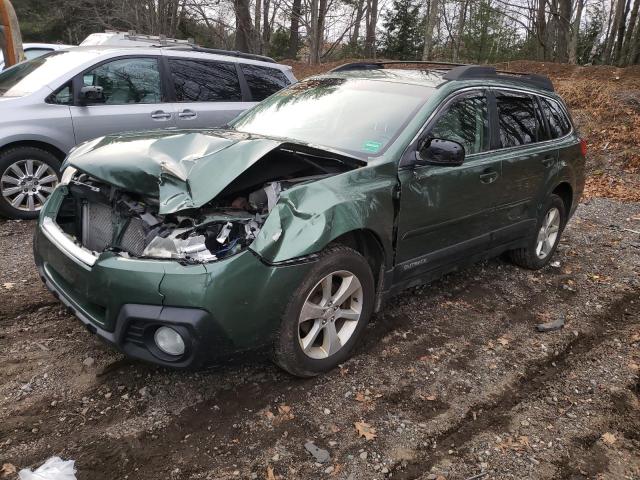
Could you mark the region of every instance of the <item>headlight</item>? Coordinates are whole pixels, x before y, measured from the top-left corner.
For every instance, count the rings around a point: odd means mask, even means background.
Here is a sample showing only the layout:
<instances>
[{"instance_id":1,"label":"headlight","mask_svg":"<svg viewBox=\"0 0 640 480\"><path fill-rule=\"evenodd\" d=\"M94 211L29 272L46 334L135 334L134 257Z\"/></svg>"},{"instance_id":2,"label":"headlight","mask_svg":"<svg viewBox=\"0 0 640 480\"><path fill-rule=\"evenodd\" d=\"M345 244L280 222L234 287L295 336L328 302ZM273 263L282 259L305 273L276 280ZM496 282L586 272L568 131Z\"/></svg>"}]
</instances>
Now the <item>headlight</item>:
<instances>
[{"instance_id":1,"label":"headlight","mask_svg":"<svg viewBox=\"0 0 640 480\"><path fill-rule=\"evenodd\" d=\"M71 166L68 166L64 169L61 180L59 184L62 185L68 185L71 180L77 171L77 169Z\"/></svg>"}]
</instances>

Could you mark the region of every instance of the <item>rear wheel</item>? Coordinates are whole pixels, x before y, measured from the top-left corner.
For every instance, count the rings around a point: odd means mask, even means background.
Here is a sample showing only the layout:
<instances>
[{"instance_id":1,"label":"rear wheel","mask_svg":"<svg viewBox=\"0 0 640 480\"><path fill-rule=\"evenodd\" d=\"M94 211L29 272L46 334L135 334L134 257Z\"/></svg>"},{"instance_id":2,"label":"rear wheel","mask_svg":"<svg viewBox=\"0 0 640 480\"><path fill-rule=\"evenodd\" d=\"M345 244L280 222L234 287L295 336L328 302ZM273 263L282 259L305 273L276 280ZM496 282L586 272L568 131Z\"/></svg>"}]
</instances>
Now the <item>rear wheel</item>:
<instances>
[{"instance_id":1,"label":"rear wheel","mask_svg":"<svg viewBox=\"0 0 640 480\"><path fill-rule=\"evenodd\" d=\"M542 210L537 223L536 233L525 248L516 249L509 252L509 256L512 262L522 267L535 270L542 268L548 264L556 249L566 222L566 212L563 200L558 195L552 194Z\"/></svg>"},{"instance_id":2,"label":"rear wheel","mask_svg":"<svg viewBox=\"0 0 640 480\"><path fill-rule=\"evenodd\" d=\"M17 147L6 150L0 156L0 213L10 218L21 219L29 219L36 218L43 205L58 183L60 163L56 157L48 151L33 147Z\"/></svg>"},{"instance_id":3,"label":"rear wheel","mask_svg":"<svg viewBox=\"0 0 640 480\"><path fill-rule=\"evenodd\" d=\"M324 251L310 273L294 293L285 311L274 347L275 362L284 369L294 375L304 377L314 376L333 368L347 359L361 336L372 314L375 294L373 276L366 260L355 250L342 246L333 246Z\"/></svg>"}]
</instances>

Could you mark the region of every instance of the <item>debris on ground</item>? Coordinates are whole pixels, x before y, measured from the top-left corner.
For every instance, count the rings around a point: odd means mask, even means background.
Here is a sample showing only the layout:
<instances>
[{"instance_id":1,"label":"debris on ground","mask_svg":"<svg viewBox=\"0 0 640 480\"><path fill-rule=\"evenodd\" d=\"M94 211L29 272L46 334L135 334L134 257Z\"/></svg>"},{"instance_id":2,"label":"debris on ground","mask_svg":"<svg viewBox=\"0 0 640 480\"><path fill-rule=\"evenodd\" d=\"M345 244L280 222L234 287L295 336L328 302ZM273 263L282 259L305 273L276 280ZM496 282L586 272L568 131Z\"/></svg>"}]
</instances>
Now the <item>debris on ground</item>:
<instances>
[{"instance_id":1,"label":"debris on ground","mask_svg":"<svg viewBox=\"0 0 640 480\"><path fill-rule=\"evenodd\" d=\"M324 449L318 448L312 441L307 441L304 446L307 451L314 457L317 462L322 463L327 463L330 459L330 455L328 451Z\"/></svg>"},{"instance_id":2,"label":"debris on ground","mask_svg":"<svg viewBox=\"0 0 640 480\"><path fill-rule=\"evenodd\" d=\"M76 480L74 462L73 460L63 460L59 457L51 457L41 466L34 471L28 469L24 469L19 472L19 480Z\"/></svg>"},{"instance_id":3,"label":"debris on ground","mask_svg":"<svg viewBox=\"0 0 640 480\"><path fill-rule=\"evenodd\" d=\"M535 328L540 332L548 332L558 330L564 327L565 323L565 319L564 316L560 316L559 318L554 321L538 324Z\"/></svg>"}]
</instances>

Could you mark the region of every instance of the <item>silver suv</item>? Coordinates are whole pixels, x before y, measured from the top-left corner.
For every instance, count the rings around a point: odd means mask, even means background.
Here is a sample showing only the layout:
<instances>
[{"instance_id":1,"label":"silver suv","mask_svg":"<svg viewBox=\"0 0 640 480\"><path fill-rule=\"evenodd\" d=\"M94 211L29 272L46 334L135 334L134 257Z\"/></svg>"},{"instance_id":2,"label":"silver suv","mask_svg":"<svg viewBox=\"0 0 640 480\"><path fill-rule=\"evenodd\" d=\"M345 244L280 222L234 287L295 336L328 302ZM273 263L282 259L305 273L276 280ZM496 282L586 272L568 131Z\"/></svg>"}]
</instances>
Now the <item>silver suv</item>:
<instances>
[{"instance_id":1,"label":"silver suv","mask_svg":"<svg viewBox=\"0 0 640 480\"><path fill-rule=\"evenodd\" d=\"M0 73L0 213L11 218L34 218L59 180L59 167L66 154L77 144L102 135L134 130L211 128L224 125L243 111L284 87L296 81L289 66L278 64L268 57L192 47L100 47L93 46L64 49L24 62Z\"/></svg>"}]
</instances>

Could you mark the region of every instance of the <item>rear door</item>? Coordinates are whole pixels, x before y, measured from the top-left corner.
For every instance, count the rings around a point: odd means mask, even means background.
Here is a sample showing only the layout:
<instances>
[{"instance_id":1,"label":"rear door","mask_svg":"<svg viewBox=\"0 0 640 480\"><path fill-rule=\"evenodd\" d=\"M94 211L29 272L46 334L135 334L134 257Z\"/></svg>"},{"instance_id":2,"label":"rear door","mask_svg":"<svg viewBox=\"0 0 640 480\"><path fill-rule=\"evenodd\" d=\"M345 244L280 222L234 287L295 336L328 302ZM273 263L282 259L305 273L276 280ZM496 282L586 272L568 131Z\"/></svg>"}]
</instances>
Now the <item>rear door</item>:
<instances>
[{"instance_id":1,"label":"rear door","mask_svg":"<svg viewBox=\"0 0 640 480\"><path fill-rule=\"evenodd\" d=\"M109 60L91 68L74 78L74 103L70 108L77 143L111 133L172 128L176 125L170 104L165 103L160 70L159 56L128 56ZM78 95L83 86L98 86L103 88L104 102L83 105Z\"/></svg>"},{"instance_id":2,"label":"rear door","mask_svg":"<svg viewBox=\"0 0 640 480\"><path fill-rule=\"evenodd\" d=\"M537 96L523 92L507 90L494 90L497 131L495 158L502 161L503 186L498 207L495 214L498 228L494 234L494 245L506 243L528 234L535 225L538 210L543 202L547 186L556 174L557 152L554 142L549 140L545 122L540 107Z\"/></svg>"},{"instance_id":3,"label":"rear door","mask_svg":"<svg viewBox=\"0 0 640 480\"><path fill-rule=\"evenodd\" d=\"M484 251L488 246L490 234L494 227L491 214L503 185L501 177L501 163L489 152L490 140L488 98L482 89L458 95L448 102L426 128L421 138L438 138L456 141L465 147L465 161L461 166L408 165L400 169L399 176L401 185L398 227L396 281L403 281L454 262L459 258ZM409 155L417 155L414 149Z\"/></svg>"},{"instance_id":4,"label":"rear door","mask_svg":"<svg viewBox=\"0 0 640 480\"><path fill-rule=\"evenodd\" d=\"M223 126L252 105L244 88L241 83L236 63L199 58L177 57L167 57L170 82L173 89L175 102L172 107L176 114L176 127L185 129L194 128L211 128Z\"/></svg>"}]
</instances>

